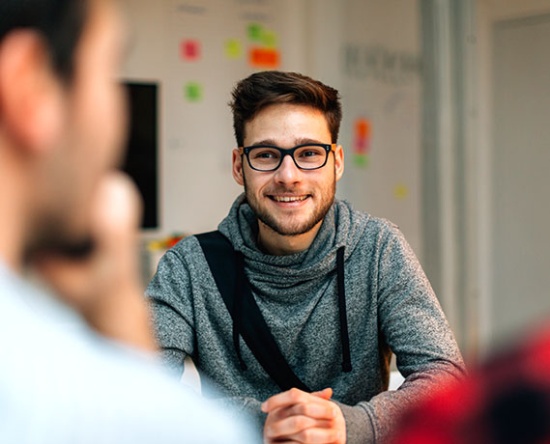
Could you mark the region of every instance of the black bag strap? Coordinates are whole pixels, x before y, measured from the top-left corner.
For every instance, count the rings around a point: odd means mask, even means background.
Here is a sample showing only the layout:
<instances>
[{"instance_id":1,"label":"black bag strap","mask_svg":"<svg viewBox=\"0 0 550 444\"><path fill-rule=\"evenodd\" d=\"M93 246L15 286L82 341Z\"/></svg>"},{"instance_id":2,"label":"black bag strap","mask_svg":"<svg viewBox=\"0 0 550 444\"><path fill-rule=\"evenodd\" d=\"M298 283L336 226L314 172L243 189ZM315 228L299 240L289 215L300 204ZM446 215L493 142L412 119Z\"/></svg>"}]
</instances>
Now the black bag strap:
<instances>
[{"instance_id":1,"label":"black bag strap","mask_svg":"<svg viewBox=\"0 0 550 444\"><path fill-rule=\"evenodd\" d=\"M262 315L260 310L252 294L248 281L244 272L244 266L238 266L239 262L243 263L244 259L241 253L234 250L232 245L226 237L218 231L213 231L196 235L203 251L215 281L233 321L234 332L241 335L261 366L283 391L288 390L295 387L308 392L312 391L295 374L282 354ZM236 286L243 288L241 294L237 295Z\"/></svg>"}]
</instances>

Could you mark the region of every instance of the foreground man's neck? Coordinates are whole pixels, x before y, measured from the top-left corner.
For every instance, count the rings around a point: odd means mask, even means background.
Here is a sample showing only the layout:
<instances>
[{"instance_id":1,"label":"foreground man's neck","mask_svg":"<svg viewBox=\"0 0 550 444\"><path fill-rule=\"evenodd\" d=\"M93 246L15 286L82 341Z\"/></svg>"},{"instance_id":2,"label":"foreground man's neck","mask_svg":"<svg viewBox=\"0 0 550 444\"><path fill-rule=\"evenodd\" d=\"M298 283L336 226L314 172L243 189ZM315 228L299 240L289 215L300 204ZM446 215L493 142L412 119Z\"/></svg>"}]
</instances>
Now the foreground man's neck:
<instances>
[{"instance_id":1,"label":"foreground man's neck","mask_svg":"<svg viewBox=\"0 0 550 444\"><path fill-rule=\"evenodd\" d=\"M308 249L313 242L323 222L321 221L306 233L294 236L290 236L280 235L262 222L258 221L259 230L258 239L258 245L263 251L269 254L278 256L287 255L298 253Z\"/></svg>"}]
</instances>

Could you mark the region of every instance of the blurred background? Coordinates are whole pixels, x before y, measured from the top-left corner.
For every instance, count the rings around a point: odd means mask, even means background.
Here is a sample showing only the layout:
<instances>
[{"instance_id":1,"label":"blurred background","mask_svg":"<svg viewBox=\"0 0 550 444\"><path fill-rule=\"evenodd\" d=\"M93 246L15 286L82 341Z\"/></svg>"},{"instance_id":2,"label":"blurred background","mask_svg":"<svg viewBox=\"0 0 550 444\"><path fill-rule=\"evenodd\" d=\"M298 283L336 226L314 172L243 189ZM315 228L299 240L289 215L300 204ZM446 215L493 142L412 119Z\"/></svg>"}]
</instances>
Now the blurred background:
<instances>
[{"instance_id":1,"label":"blurred background","mask_svg":"<svg viewBox=\"0 0 550 444\"><path fill-rule=\"evenodd\" d=\"M145 263L144 280L148 279L168 239L216 228L240 190L231 177L231 151L235 146L228 104L234 83L255 71L270 69L298 71L336 87L341 92L344 114L339 141L345 148L346 170L337 194L359 209L391 220L401 228L427 272L466 358L471 361L520 337L525 330L550 317L550 236L547 231L550 224L550 50L550 0L123 0L130 30L130 48L121 80L128 86L132 115L130 146L126 167L142 191L146 205L143 233Z\"/></svg>"}]
</instances>

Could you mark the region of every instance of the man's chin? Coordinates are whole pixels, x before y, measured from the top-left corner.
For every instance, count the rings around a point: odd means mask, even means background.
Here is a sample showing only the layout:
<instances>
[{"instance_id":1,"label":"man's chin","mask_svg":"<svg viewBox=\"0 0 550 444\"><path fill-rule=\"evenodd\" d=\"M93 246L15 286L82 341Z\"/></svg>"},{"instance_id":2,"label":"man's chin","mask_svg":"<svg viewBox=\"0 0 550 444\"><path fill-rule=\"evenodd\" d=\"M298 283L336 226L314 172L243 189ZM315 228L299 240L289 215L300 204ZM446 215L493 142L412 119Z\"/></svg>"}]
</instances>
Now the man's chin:
<instances>
[{"instance_id":1,"label":"man's chin","mask_svg":"<svg viewBox=\"0 0 550 444\"><path fill-rule=\"evenodd\" d=\"M299 236L305 234L309 232L315 228L319 221L314 220L298 223L299 222L292 223L288 223L288 221L279 221L269 218L260 216L260 220L261 220L263 224L276 233L281 236L285 236L292 237Z\"/></svg>"}]
</instances>

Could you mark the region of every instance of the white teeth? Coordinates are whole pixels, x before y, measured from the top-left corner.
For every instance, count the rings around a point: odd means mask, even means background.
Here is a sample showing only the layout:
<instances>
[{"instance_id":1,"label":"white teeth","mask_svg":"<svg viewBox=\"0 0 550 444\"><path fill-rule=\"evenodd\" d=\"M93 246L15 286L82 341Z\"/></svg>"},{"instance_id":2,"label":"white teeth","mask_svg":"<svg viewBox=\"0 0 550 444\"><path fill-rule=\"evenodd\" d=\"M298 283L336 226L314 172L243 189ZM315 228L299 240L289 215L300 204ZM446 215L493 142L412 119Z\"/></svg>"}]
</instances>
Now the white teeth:
<instances>
[{"instance_id":1,"label":"white teeth","mask_svg":"<svg viewBox=\"0 0 550 444\"><path fill-rule=\"evenodd\" d=\"M282 202L291 202L302 201L306 199L308 197L306 196L273 196L273 198L275 201Z\"/></svg>"}]
</instances>

